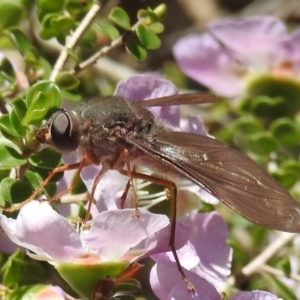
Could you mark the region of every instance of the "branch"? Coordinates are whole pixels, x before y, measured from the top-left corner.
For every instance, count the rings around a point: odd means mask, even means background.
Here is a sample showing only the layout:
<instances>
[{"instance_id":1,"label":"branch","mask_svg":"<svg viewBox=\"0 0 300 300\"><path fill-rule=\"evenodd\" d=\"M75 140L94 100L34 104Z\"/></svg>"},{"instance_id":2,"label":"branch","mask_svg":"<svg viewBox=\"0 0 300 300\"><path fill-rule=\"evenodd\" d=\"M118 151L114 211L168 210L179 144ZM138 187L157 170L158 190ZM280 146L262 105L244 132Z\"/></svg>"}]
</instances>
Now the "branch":
<instances>
[{"instance_id":1,"label":"branch","mask_svg":"<svg viewBox=\"0 0 300 300\"><path fill-rule=\"evenodd\" d=\"M79 40L84 33L88 28L89 26L94 20L101 9L106 3L106 1L105 0L102 6L101 6L97 4L93 4L91 8L73 34L67 42L64 48L56 62L53 69L49 79L54 82L56 78L59 73L63 67L69 55L68 53L68 49L73 49L77 44Z\"/></svg>"},{"instance_id":2,"label":"branch","mask_svg":"<svg viewBox=\"0 0 300 300\"><path fill-rule=\"evenodd\" d=\"M131 31L128 31L123 34L116 39L112 41L110 45L102 47L101 49L92 56L78 65L75 69L70 71L71 74L78 73L84 69L92 65L100 58L106 55L113 50L119 46L120 46L134 34L136 29L138 25L142 24L145 20L146 19L141 19L131 27Z\"/></svg>"},{"instance_id":3,"label":"branch","mask_svg":"<svg viewBox=\"0 0 300 300\"><path fill-rule=\"evenodd\" d=\"M294 233L281 232L278 238L271 244L253 260L241 270L241 273L246 276L249 277L255 273L256 273L265 269L266 267L266 263L269 259L273 257L284 247L298 235ZM228 286L234 286L235 282L235 280L234 276L230 276L227 281L226 284Z\"/></svg>"},{"instance_id":4,"label":"branch","mask_svg":"<svg viewBox=\"0 0 300 300\"><path fill-rule=\"evenodd\" d=\"M250 276L258 271L262 265L263 265L271 258L278 253L280 249L281 249L285 246L291 241L292 241L297 234L293 233L290 233L282 232L279 237L271 244L261 253L252 261L241 270L242 274L246 276Z\"/></svg>"}]
</instances>

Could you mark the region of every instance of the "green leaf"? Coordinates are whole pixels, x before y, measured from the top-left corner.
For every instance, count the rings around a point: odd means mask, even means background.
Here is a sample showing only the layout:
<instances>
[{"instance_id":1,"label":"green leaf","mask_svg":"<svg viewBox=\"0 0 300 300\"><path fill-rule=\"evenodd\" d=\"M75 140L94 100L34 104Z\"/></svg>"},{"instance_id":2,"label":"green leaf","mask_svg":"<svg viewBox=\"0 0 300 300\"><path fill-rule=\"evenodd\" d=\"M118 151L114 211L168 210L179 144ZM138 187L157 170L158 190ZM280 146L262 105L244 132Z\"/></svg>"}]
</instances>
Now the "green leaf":
<instances>
[{"instance_id":1,"label":"green leaf","mask_svg":"<svg viewBox=\"0 0 300 300\"><path fill-rule=\"evenodd\" d=\"M138 10L137 16L138 20L140 20L148 18L149 15L148 11L144 9L139 9L141 10Z\"/></svg>"},{"instance_id":2,"label":"green leaf","mask_svg":"<svg viewBox=\"0 0 300 300\"><path fill-rule=\"evenodd\" d=\"M20 279L22 278L24 266L24 253L18 248L12 255L8 257L8 259L2 268L3 276L3 282L4 286L9 287L11 287L19 283Z\"/></svg>"},{"instance_id":3,"label":"green leaf","mask_svg":"<svg viewBox=\"0 0 300 300\"><path fill-rule=\"evenodd\" d=\"M33 50L33 46L31 40L30 42L28 38L20 29L16 28L18 29L13 29L9 32L13 37L13 41L20 53L24 55L25 53L30 52Z\"/></svg>"},{"instance_id":4,"label":"green leaf","mask_svg":"<svg viewBox=\"0 0 300 300\"><path fill-rule=\"evenodd\" d=\"M58 31L63 32L68 32L73 29L76 28L76 23L74 19L70 17L64 16L58 16L51 19L51 26Z\"/></svg>"},{"instance_id":5,"label":"green leaf","mask_svg":"<svg viewBox=\"0 0 300 300\"><path fill-rule=\"evenodd\" d=\"M296 183L298 181L298 177L296 173L292 171L288 170L280 170L280 171L274 174L274 176L281 184L283 186L287 189L289 189L293 187Z\"/></svg>"},{"instance_id":6,"label":"green leaf","mask_svg":"<svg viewBox=\"0 0 300 300\"><path fill-rule=\"evenodd\" d=\"M41 184L41 177L37 174L30 170L26 170L24 178L24 182L25 180L26 182L31 184L34 190L36 190Z\"/></svg>"},{"instance_id":7,"label":"green leaf","mask_svg":"<svg viewBox=\"0 0 300 300\"><path fill-rule=\"evenodd\" d=\"M27 109L25 101L22 98L18 97L14 99L13 99L10 104L20 120L24 119L23 118L26 114Z\"/></svg>"},{"instance_id":8,"label":"green leaf","mask_svg":"<svg viewBox=\"0 0 300 300\"><path fill-rule=\"evenodd\" d=\"M21 120L19 118L17 114L13 109L10 114L10 122L13 127L15 131L19 136L20 137L25 137L26 133L26 127L25 127L21 124Z\"/></svg>"},{"instance_id":9,"label":"green leaf","mask_svg":"<svg viewBox=\"0 0 300 300\"><path fill-rule=\"evenodd\" d=\"M28 161L14 149L9 147L3 146L5 145L0 145L0 169L6 170L4 169L9 169L20 166L26 163Z\"/></svg>"},{"instance_id":10,"label":"green leaf","mask_svg":"<svg viewBox=\"0 0 300 300\"><path fill-rule=\"evenodd\" d=\"M53 13L49 13L44 16L41 23L42 26L40 32L40 37L43 39L49 39L53 37L55 37L60 33L56 28L52 27L52 20L56 18L60 17L60 14Z\"/></svg>"},{"instance_id":11,"label":"green leaf","mask_svg":"<svg viewBox=\"0 0 300 300\"><path fill-rule=\"evenodd\" d=\"M119 36L119 32L114 26L107 24L101 24L98 26L100 31L106 36L112 40L114 40L118 38Z\"/></svg>"},{"instance_id":12,"label":"green leaf","mask_svg":"<svg viewBox=\"0 0 300 300\"><path fill-rule=\"evenodd\" d=\"M73 75L67 72L62 72L58 74L55 81L58 86L63 89L70 90L75 89L80 83L80 81Z\"/></svg>"},{"instance_id":13,"label":"green leaf","mask_svg":"<svg viewBox=\"0 0 300 300\"><path fill-rule=\"evenodd\" d=\"M56 84L50 81L42 81L32 86L27 95L26 99L28 110L25 116L22 120L22 124L25 126L30 125L34 125L39 126L42 122L44 117L56 110L60 107L62 98L60 89L58 88Z\"/></svg>"},{"instance_id":14,"label":"green leaf","mask_svg":"<svg viewBox=\"0 0 300 300\"><path fill-rule=\"evenodd\" d=\"M65 3L65 8L70 14L73 18L78 18L82 15L86 15L85 14L90 8L94 1L92 0L84 0L86 1L78 0L66 0Z\"/></svg>"},{"instance_id":15,"label":"green leaf","mask_svg":"<svg viewBox=\"0 0 300 300\"><path fill-rule=\"evenodd\" d=\"M30 89L27 95L26 102L28 108L35 100L36 94L40 92L48 92L52 94L53 96L53 101L52 106L57 107L55 108L60 108L62 99L61 92L57 85L51 81L44 80L46 81L41 81L33 85Z\"/></svg>"},{"instance_id":16,"label":"green leaf","mask_svg":"<svg viewBox=\"0 0 300 300\"><path fill-rule=\"evenodd\" d=\"M26 62L27 67L31 67L31 68L36 70L40 68L41 68L41 62L33 52L26 52L24 56L25 64Z\"/></svg>"},{"instance_id":17,"label":"green leaf","mask_svg":"<svg viewBox=\"0 0 300 300\"><path fill-rule=\"evenodd\" d=\"M25 126L32 125L36 125L37 126L41 124L43 119L47 114L51 107L52 97L51 93L45 92L38 92L38 93L35 98L34 102L31 103L25 116L22 121L22 124Z\"/></svg>"},{"instance_id":18,"label":"green leaf","mask_svg":"<svg viewBox=\"0 0 300 300\"><path fill-rule=\"evenodd\" d=\"M61 160L61 154L53 149L49 147L45 148L39 152L34 154L30 156L29 161L32 165L41 168L49 170L52 170L60 164Z\"/></svg>"},{"instance_id":19,"label":"green leaf","mask_svg":"<svg viewBox=\"0 0 300 300\"><path fill-rule=\"evenodd\" d=\"M274 136L280 143L286 146L291 146L296 145L299 143L300 137L300 130L299 126L300 124L291 119L287 118L281 118L277 120L276 120L271 124L270 129Z\"/></svg>"},{"instance_id":20,"label":"green leaf","mask_svg":"<svg viewBox=\"0 0 300 300\"><path fill-rule=\"evenodd\" d=\"M126 280L126 281L119 284L113 290L121 294L126 295L134 293L141 293L143 290L143 288L140 282L136 280L132 279L130 280Z\"/></svg>"},{"instance_id":21,"label":"green leaf","mask_svg":"<svg viewBox=\"0 0 300 300\"><path fill-rule=\"evenodd\" d=\"M292 78L282 77L277 77L270 75L264 75L253 78L248 84L247 89L247 93L256 101L256 97L265 96L269 97L269 101L265 102L265 107L260 107L259 112L262 117L269 119L274 119L279 117L294 116L300 109L300 84L298 80ZM257 102L255 106L257 106Z\"/></svg>"},{"instance_id":22,"label":"green leaf","mask_svg":"<svg viewBox=\"0 0 300 300\"><path fill-rule=\"evenodd\" d=\"M119 7L114 7L111 11L109 15L109 19L120 27L124 29L129 31L131 30L130 19L126 11Z\"/></svg>"},{"instance_id":23,"label":"green leaf","mask_svg":"<svg viewBox=\"0 0 300 300\"><path fill-rule=\"evenodd\" d=\"M15 76L15 72L13 67L10 61L5 57L4 57L1 62L1 70L6 73L6 75L12 78L16 77Z\"/></svg>"},{"instance_id":24,"label":"green leaf","mask_svg":"<svg viewBox=\"0 0 300 300\"><path fill-rule=\"evenodd\" d=\"M97 35L96 31L92 28L89 28L84 34L80 41L80 44L79 44L81 48L89 50L89 49L93 49L96 45L97 41Z\"/></svg>"},{"instance_id":25,"label":"green leaf","mask_svg":"<svg viewBox=\"0 0 300 300\"><path fill-rule=\"evenodd\" d=\"M133 57L136 61L140 62L144 61L147 57L147 51L142 44L138 41L137 41L131 40L133 41L128 41L126 44L126 49L129 53L129 54L133 56Z\"/></svg>"},{"instance_id":26,"label":"green leaf","mask_svg":"<svg viewBox=\"0 0 300 300\"><path fill-rule=\"evenodd\" d=\"M74 60L76 64L78 64L80 60L77 53L73 50L68 48L67 51L68 55Z\"/></svg>"},{"instance_id":27,"label":"green leaf","mask_svg":"<svg viewBox=\"0 0 300 300\"><path fill-rule=\"evenodd\" d=\"M22 154L22 150L12 141L11 140L6 138L2 136L0 136L0 145L10 147L8 148L13 148L17 153Z\"/></svg>"},{"instance_id":28,"label":"green leaf","mask_svg":"<svg viewBox=\"0 0 300 300\"><path fill-rule=\"evenodd\" d=\"M36 285L26 285L16 288L7 295L6 300L20 300L18 299L29 300L38 299L39 297L39 291L41 291L47 286L39 284L34 284ZM28 262L26 265L26 269L27 267L27 266Z\"/></svg>"},{"instance_id":29,"label":"green leaf","mask_svg":"<svg viewBox=\"0 0 300 300\"><path fill-rule=\"evenodd\" d=\"M286 171L292 172L298 176L296 177L300 179L300 162L296 160L292 159L287 159L289 160L285 160L281 165L280 163L280 169Z\"/></svg>"},{"instance_id":30,"label":"green leaf","mask_svg":"<svg viewBox=\"0 0 300 300\"><path fill-rule=\"evenodd\" d=\"M137 35L142 44L148 49L156 49L160 47L161 43L160 39L158 37L155 32L150 29L144 25L143 24L139 24L136 29Z\"/></svg>"},{"instance_id":31,"label":"green leaf","mask_svg":"<svg viewBox=\"0 0 300 300\"><path fill-rule=\"evenodd\" d=\"M251 112L259 117L269 119L275 119L286 115L286 104L283 98L281 97L274 97L274 98L266 96L259 96L251 100L250 105L250 110Z\"/></svg>"},{"instance_id":32,"label":"green leaf","mask_svg":"<svg viewBox=\"0 0 300 300\"><path fill-rule=\"evenodd\" d=\"M4 206L6 202L11 203L13 203L13 199L12 199L10 191L11 191L11 187L16 181L16 179L10 178L9 177L4 179L0 182L0 202L1 206Z\"/></svg>"},{"instance_id":33,"label":"green leaf","mask_svg":"<svg viewBox=\"0 0 300 300\"><path fill-rule=\"evenodd\" d=\"M159 5L153 9L153 11L159 19L163 18L165 16L167 9L167 8L166 4L163 3Z\"/></svg>"},{"instance_id":34,"label":"green leaf","mask_svg":"<svg viewBox=\"0 0 300 300\"><path fill-rule=\"evenodd\" d=\"M156 22L151 24L147 27L155 33L157 34L161 34L164 30L164 26L163 24L159 22Z\"/></svg>"},{"instance_id":35,"label":"green leaf","mask_svg":"<svg viewBox=\"0 0 300 300\"><path fill-rule=\"evenodd\" d=\"M24 182L25 182L30 185L33 189L33 191L37 190L43 182L51 172L52 170L45 169L36 167L32 167L32 171L27 170L24 177ZM57 187L57 182L63 178L64 172L59 172L61 173L56 173L47 184L41 191L41 194L45 194L47 198L55 196Z\"/></svg>"},{"instance_id":36,"label":"green leaf","mask_svg":"<svg viewBox=\"0 0 300 300\"><path fill-rule=\"evenodd\" d=\"M297 182L300 178L300 164L299 162L292 159L288 159L290 160L285 160L280 166L279 170L274 175L279 182L286 188L289 189L293 187Z\"/></svg>"},{"instance_id":37,"label":"green leaf","mask_svg":"<svg viewBox=\"0 0 300 300\"><path fill-rule=\"evenodd\" d=\"M263 154L268 154L276 150L277 146L277 144L275 138L268 132L260 132L251 136L250 139L249 146L249 150L253 151L255 153L265 155Z\"/></svg>"},{"instance_id":38,"label":"green leaf","mask_svg":"<svg viewBox=\"0 0 300 300\"><path fill-rule=\"evenodd\" d=\"M252 117L247 116L243 116L231 123L231 129L235 134L238 133L243 135L247 135L256 133L264 130L264 129L261 123L256 119Z\"/></svg>"},{"instance_id":39,"label":"green leaf","mask_svg":"<svg viewBox=\"0 0 300 300\"><path fill-rule=\"evenodd\" d=\"M24 8L21 1L15 0L1 0L0 3L0 27L5 28L7 28L13 26L18 25L22 19Z\"/></svg>"},{"instance_id":40,"label":"green leaf","mask_svg":"<svg viewBox=\"0 0 300 300\"><path fill-rule=\"evenodd\" d=\"M18 180L11 178L6 178L0 182L0 203L2 202L3 203L7 202L12 203L20 203L29 198L33 192L31 185L26 182Z\"/></svg>"},{"instance_id":41,"label":"green leaf","mask_svg":"<svg viewBox=\"0 0 300 300\"><path fill-rule=\"evenodd\" d=\"M4 115L0 116L0 130L1 130L3 134L4 132L9 134L10 136L19 138L20 136L16 131L12 123L11 124L10 116L7 114Z\"/></svg>"},{"instance_id":42,"label":"green leaf","mask_svg":"<svg viewBox=\"0 0 300 300\"><path fill-rule=\"evenodd\" d=\"M63 9L64 5L64 1L55 1L43 0L39 0L38 3L40 9L46 12L55 12Z\"/></svg>"}]
</instances>

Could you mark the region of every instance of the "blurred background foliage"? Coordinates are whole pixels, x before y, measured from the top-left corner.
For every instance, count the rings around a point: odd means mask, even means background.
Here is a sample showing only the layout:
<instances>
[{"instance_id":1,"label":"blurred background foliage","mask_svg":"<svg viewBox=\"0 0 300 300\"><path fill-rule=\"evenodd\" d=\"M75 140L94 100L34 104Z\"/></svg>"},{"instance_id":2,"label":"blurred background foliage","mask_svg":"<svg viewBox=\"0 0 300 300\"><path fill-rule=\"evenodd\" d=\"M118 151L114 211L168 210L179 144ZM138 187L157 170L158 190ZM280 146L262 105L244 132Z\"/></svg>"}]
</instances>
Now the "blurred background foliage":
<instances>
[{"instance_id":1,"label":"blurred background foliage","mask_svg":"<svg viewBox=\"0 0 300 300\"><path fill-rule=\"evenodd\" d=\"M300 0L164 0L167 7L166 15L160 1L141 0L105 1L105 6L75 45L67 50L68 58L60 72L54 76L56 84L47 81L53 74L53 68L70 35L79 25L93 4L92 0L39 1L25 0L0 0L0 48L2 59L0 70L0 127L2 134L0 138L0 204L17 203L27 199L54 167L62 164L61 155L48 148L41 151L35 137L36 129L48 115L63 104L68 107L96 96L113 94L117 82L137 73L146 72L159 72L183 91L207 91L205 87L184 76L175 63L172 54L172 47L179 38L191 33L203 33L208 22L224 18L259 15L273 15L281 18L291 30L300 25ZM191 113L201 115L210 134L247 154L265 168L276 161L276 169L271 173L291 192L295 199L300 199L299 183L300 175L300 165L299 161L300 145L299 107L289 107L286 114L278 115L281 108L281 98L259 95L254 100L250 108L246 98L237 106L229 101L201 107L184 107L183 116ZM274 272L261 271L249 277L241 275L241 268L246 265L277 237L275 233L251 223L219 204L216 208L221 213L230 229L229 243L234 248L234 256L232 273L236 280L235 288L245 290L267 290L284 299L297 299L297 284L290 285ZM38 284L42 280L61 285L68 291L72 293L48 264L32 261L17 250L13 255L1 254L2 283L9 289L24 284ZM292 242L271 260L268 265L289 277L292 269L290 256L299 258L299 249ZM50 197L56 194L56 183L63 175L59 174L52 179L45 189L46 196ZM263 115L264 111L271 106L275 114ZM98 59L88 64L92 56L98 53L102 49ZM207 204L203 210L208 211L215 208ZM292 93L298 93L298 86Z\"/></svg>"}]
</instances>

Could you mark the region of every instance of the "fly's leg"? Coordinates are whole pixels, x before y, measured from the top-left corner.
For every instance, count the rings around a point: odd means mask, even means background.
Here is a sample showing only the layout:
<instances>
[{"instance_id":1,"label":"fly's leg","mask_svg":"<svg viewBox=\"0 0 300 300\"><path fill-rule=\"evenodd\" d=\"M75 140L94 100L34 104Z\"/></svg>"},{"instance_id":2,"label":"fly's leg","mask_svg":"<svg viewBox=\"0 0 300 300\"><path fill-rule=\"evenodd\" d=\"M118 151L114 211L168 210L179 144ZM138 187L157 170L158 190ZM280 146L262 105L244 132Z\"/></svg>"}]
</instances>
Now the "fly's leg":
<instances>
[{"instance_id":1,"label":"fly's leg","mask_svg":"<svg viewBox=\"0 0 300 300\"><path fill-rule=\"evenodd\" d=\"M124 154L127 170L127 175L129 178L129 179L120 200L121 200L121 208L123 209L126 198L129 191L129 189L131 189L132 195L133 204L135 208L135 212L133 215L133 217L139 217L138 206L138 197L137 197L133 182L132 172L134 172L136 171L136 167L135 165L131 171L129 153L127 149L124 150Z\"/></svg>"},{"instance_id":2,"label":"fly's leg","mask_svg":"<svg viewBox=\"0 0 300 300\"><path fill-rule=\"evenodd\" d=\"M13 212L19 210L25 205L36 198L46 185L48 184L55 174L69 170L71 170L78 169L80 166L82 162L81 162L73 164L59 167L58 167L52 170L51 172L47 177L41 184L28 199L24 200L23 202L18 204L14 206L9 208L1 207L2 210L8 212ZM63 192L59 194L65 194L64 191Z\"/></svg>"},{"instance_id":3,"label":"fly's leg","mask_svg":"<svg viewBox=\"0 0 300 300\"><path fill-rule=\"evenodd\" d=\"M58 194L51 198L46 201L51 202L56 201L59 199L64 195L73 190L77 183L82 169L88 165L88 160L89 162L88 156L84 156L79 165L76 171L73 179L71 185ZM70 170L74 170L72 169L67 169Z\"/></svg>"},{"instance_id":4,"label":"fly's leg","mask_svg":"<svg viewBox=\"0 0 300 300\"><path fill-rule=\"evenodd\" d=\"M50 202L58 200L61 196L67 193L74 188L79 178L82 168L90 164L90 157L87 155L85 155L80 162L55 168L51 171L47 177L41 184L28 199L25 200L21 203L9 208L5 208L1 207L2 210L8 212L13 212L19 210L25 205L36 198L46 185L48 184L55 174L66 171L73 170L77 169L75 176L70 187L67 188L57 195L47 200L48 201Z\"/></svg>"},{"instance_id":5,"label":"fly's leg","mask_svg":"<svg viewBox=\"0 0 300 300\"><path fill-rule=\"evenodd\" d=\"M132 179L139 179L147 181L163 186L167 187L171 192L171 199L172 203L171 210L171 226L169 244L177 266L179 272L182 278L188 287L188 292L195 292L195 289L192 283L188 279L185 274L179 260L175 246L176 223L177 203L177 188L176 184L172 181L167 180L148 175L132 171L130 174ZM121 170L120 173L126 176L128 176L127 170Z\"/></svg>"}]
</instances>

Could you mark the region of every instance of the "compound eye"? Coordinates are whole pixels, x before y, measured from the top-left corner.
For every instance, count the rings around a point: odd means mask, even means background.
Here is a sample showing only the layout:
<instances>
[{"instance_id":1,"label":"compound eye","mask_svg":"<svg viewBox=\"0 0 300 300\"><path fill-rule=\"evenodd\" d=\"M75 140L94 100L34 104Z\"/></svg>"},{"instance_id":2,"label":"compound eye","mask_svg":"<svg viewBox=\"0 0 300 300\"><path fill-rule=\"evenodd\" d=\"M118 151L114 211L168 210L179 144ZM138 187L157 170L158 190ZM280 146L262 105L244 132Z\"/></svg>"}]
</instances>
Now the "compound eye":
<instances>
[{"instance_id":1,"label":"compound eye","mask_svg":"<svg viewBox=\"0 0 300 300\"><path fill-rule=\"evenodd\" d=\"M69 153L76 150L78 147L78 141L73 130L74 126L73 122L78 121L73 118L71 118L69 114L65 111L61 110L54 114L52 118L51 129L51 135L52 141L55 147L60 151L65 153Z\"/></svg>"}]
</instances>

